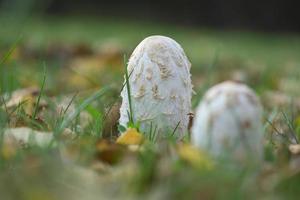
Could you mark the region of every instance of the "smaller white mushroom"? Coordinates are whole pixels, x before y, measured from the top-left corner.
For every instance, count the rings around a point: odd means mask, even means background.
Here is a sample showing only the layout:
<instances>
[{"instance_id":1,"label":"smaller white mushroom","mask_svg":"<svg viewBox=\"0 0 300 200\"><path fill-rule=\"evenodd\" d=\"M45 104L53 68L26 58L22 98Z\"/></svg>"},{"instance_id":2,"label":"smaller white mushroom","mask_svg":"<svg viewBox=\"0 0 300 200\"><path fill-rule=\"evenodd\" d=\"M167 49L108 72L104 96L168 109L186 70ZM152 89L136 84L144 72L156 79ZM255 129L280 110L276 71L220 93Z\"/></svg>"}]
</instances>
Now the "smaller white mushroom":
<instances>
[{"instance_id":1,"label":"smaller white mushroom","mask_svg":"<svg viewBox=\"0 0 300 200\"><path fill-rule=\"evenodd\" d=\"M193 144L198 147L207 151L215 156L223 156L227 158L229 157L236 161L245 161L251 158L251 162L256 161L261 161L263 156L263 148L262 115L262 107L259 99L256 95L250 88L243 84L228 81L217 85L208 90L198 107L196 112L194 124L192 128L192 134L191 139Z\"/></svg>"}]
</instances>

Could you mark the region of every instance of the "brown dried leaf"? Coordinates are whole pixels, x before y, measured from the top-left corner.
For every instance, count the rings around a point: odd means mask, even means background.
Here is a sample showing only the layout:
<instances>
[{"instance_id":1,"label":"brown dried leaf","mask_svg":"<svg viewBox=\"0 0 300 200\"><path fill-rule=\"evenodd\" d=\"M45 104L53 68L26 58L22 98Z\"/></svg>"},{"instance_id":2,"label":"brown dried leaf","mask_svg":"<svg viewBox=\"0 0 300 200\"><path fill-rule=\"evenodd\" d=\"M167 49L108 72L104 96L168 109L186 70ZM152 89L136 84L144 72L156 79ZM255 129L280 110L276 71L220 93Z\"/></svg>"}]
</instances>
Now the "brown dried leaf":
<instances>
[{"instance_id":1,"label":"brown dried leaf","mask_svg":"<svg viewBox=\"0 0 300 200\"><path fill-rule=\"evenodd\" d=\"M36 131L27 127L22 127L20 128L10 128L5 130L4 133L4 143L8 143L7 144L14 142L12 143L16 143L20 145L26 145L24 146L31 145L35 145L43 147L45 147L48 145L49 145L53 138L53 136L51 132L46 132Z\"/></svg>"},{"instance_id":2,"label":"brown dried leaf","mask_svg":"<svg viewBox=\"0 0 300 200\"><path fill-rule=\"evenodd\" d=\"M113 105L107 114L107 116L104 122L103 135L101 135L105 138L116 137L118 134L118 128L117 130L118 121L120 117L120 113L119 112L121 103L117 103Z\"/></svg>"},{"instance_id":3,"label":"brown dried leaf","mask_svg":"<svg viewBox=\"0 0 300 200\"><path fill-rule=\"evenodd\" d=\"M115 164L119 162L123 156L125 151L125 148L122 146L109 141L104 139L99 141L98 141L96 145L97 152L96 154L98 159L105 163L111 164Z\"/></svg>"},{"instance_id":4,"label":"brown dried leaf","mask_svg":"<svg viewBox=\"0 0 300 200\"><path fill-rule=\"evenodd\" d=\"M289 144L289 149L292 154L300 154L300 145L298 144L291 144L290 146Z\"/></svg>"},{"instance_id":5,"label":"brown dried leaf","mask_svg":"<svg viewBox=\"0 0 300 200\"><path fill-rule=\"evenodd\" d=\"M10 99L6 102L4 106L8 109L13 109L21 104L24 109L26 114L31 115L33 114L35 107L36 101L40 91L39 90L37 87L30 87L28 88L20 89L13 92L11 95ZM47 103L45 100L41 99L39 103L39 109L41 109L47 107L48 104Z\"/></svg>"}]
</instances>

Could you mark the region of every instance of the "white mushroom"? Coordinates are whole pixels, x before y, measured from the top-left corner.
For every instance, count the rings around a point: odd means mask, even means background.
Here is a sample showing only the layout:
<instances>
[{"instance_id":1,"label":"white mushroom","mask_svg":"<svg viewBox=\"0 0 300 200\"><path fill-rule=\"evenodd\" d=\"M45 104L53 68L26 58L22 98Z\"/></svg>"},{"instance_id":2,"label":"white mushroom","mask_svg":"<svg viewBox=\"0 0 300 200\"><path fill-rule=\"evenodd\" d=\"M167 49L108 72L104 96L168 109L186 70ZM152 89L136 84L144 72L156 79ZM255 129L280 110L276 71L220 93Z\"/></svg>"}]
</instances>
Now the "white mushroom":
<instances>
[{"instance_id":1,"label":"white mushroom","mask_svg":"<svg viewBox=\"0 0 300 200\"><path fill-rule=\"evenodd\" d=\"M140 122L142 131L148 133L152 126L152 132L156 127L157 133L166 133L171 132L177 127L175 134L178 137L182 137L187 131L189 120L188 114L191 112L191 104L192 88L190 70L191 65L183 50L179 44L170 38L162 36L152 36L143 40L136 48L129 59L128 68L128 72L130 75L129 81L131 93L131 97L133 114L133 118L135 122ZM129 110L129 105L126 86L121 93L123 101L120 110L120 124L126 126L129 120L128 115Z\"/></svg>"},{"instance_id":2,"label":"white mushroom","mask_svg":"<svg viewBox=\"0 0 300 200\"><path fill-rule=\"evenodd\" d=\"M192 128L192 135L191 137L192 143L202 149L206 150L214 156L228 156L234 160L239 161L244 161L250 158L259 161L262 159L263 147L263 139L262 124L261 120L262 116L262 106L257 96L250 88L243 84L228 81L217 85L208 90L198 107L196 112L194 124Z\"/></svg>"}]
</instances>

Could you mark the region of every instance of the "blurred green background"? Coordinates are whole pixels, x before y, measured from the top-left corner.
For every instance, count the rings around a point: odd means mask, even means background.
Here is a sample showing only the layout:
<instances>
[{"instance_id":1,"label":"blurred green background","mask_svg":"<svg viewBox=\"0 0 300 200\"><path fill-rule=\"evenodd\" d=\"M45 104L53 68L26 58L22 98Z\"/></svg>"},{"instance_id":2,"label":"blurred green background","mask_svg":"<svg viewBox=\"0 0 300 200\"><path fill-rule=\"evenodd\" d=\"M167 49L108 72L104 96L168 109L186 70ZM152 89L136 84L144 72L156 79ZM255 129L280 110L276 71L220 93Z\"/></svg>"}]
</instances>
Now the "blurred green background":
<instances>
[{"instance_id":1,"label":"blurred green background","mask_svg":"<svg viewBox=\"0 0 300 200\"><path fill-rule=\"evenodd\" d=\"M299 153L292 152L288 149L293 142L290 135L300 138L300 93L299 89L300 67L300 43L298 9L291 1L274 1L270 3L259 1L218 0L206 1L129 1L123 2L114 1L48 0L44 1L30 0L0 0L0 154L0 199L8 200L13 199L142 199L296 199L299 195ZM192 101L194 109L206 90L215 84L225 80L233 80L243 82L253 87L260 97L265 108L264 118L265 132L265 162L260 169L233 168L227 163L222 163L209 170L194 165L195 152L191 152L191 160L186 160L177 155L178 145L171 141L164 141L143 146L143 150L138 152L126 150L114 143L115 137L111 132L117 132L118 109L111 109L113 104L120 101L119 93L123 82L124 66L124 54L128 58L139 42L151 35L165 35L173 38L183 47L192 64L192 78L196 94ZM57 145L47 148L32 147L18 148L12 144L2 144L2 133L8 128L30 127L32 130L57 133L57 129L67 118L69 131L76 134L77 140L65 141L55 137ZM99 98L95 98L95 93L109 85L113 88ZM70 107L70 112L62 112L61 107ZM91 97L98 101L86 102ZM81 113L75 117L72 112ZM204 156L204 162L211 161ZM21 105L15 99L23 101ZM277 131L284 133L278 136ZM117 162L119 157L124 158Z\"/></svg>"}]
</instances>

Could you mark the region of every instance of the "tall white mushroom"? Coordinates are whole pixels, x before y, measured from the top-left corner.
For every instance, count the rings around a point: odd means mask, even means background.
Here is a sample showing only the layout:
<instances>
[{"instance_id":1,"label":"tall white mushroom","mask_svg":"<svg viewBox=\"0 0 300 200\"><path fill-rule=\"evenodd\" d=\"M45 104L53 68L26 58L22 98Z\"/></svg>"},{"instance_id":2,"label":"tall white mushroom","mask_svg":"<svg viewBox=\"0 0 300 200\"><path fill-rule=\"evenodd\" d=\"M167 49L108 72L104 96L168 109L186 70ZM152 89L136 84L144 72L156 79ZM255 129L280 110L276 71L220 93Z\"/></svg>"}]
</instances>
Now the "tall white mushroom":
<instances>
[{"instance_id":1,"label":"tall white mushroom","mask_svg":"<svg viewBox=\"0 0 300 200\"><path fill-rule=\"evenodd\" d=\"M194 124L192 128L192 134L191 139L193 144L201 148L206 150L215 156L228 156L234 160L239 161L244 161L250 158L255 160L251 161L261 161L263 154L263 148L262 115L262 107L258 97L256 95L250 88L243 84L228 81L217 85L208 90L198 107L196 112Z\"/></svg>"},{"instance_id":2,"label":"tall white mushroom","mask_svg":"<svg viewBox=\"0 0 300 200\"><path fill-rule=\"evenodd\" d=\"M177 42L170 38L162 36L152 36L145 39L136 47L129 60L128 65L129 81L131 93L131 97L133 114L133 118L135 122L140 122L142 131L149 132L152 126L152 131L156 128L158 133L166 133L172 131L177 127L175 134L178 137L182 137L187 131L189 120L188 114L191 112L191 104L192 88L190 70L191 65L181 46ZM129 110L129 105L126 86L121 93L122 103L120 110L120 124L125 126L129 120L128 115Z\"/></svg>"}]
</instances>

